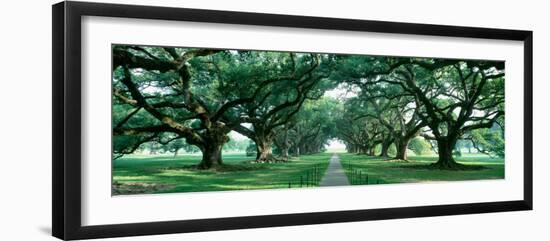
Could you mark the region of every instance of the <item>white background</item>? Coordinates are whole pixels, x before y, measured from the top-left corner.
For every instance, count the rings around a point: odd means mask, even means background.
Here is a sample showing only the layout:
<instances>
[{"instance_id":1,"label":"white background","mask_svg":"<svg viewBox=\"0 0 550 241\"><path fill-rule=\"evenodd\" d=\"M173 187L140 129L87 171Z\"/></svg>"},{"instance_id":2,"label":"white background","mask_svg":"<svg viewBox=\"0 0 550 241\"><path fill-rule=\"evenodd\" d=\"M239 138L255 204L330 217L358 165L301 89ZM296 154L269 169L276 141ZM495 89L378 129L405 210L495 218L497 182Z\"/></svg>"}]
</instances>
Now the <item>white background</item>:
<instances>
[{"instance_id":1,"label":"white background","mask_svg":"<svg viewBox=\"0 0 550 241\"><path fill-rule=\"evenodd\" d=\"M405 239L410 240L548 240L549 236L547 227L550 214L549 174L550 164L545 155L545 136L549 135L547 107L550 97L546 92L550 86L544 73L550 48L550 26L543 1L517 1L511 4L500 1L462 1L451 4L444 4L439 1L386 1L366 2L347 0L321 2L317 1L205 1L139 1L140 3L173 4L186 7L340 17L347 18L372 19L506 28L530 29L535 31L534 76L535 93L534 142L534 175L535 211L378 221L291 227L156 236L153 240L282 240L308 239L329 240L344 238L387 240ZM51 18L50 1L37 0L33 1L11 1L0 9L1 38L2 56L0 60L2 85L0 94L2 111L0 118L0 144L2 153L0 171L0 191L2 196L0 203L0 240L54 240L49 235L51 214L51 119ZM152 240L152 237L118 238L118 240ZM123 1L129 3L138 3L138 1Z\"/></svg>"}]
</instances>

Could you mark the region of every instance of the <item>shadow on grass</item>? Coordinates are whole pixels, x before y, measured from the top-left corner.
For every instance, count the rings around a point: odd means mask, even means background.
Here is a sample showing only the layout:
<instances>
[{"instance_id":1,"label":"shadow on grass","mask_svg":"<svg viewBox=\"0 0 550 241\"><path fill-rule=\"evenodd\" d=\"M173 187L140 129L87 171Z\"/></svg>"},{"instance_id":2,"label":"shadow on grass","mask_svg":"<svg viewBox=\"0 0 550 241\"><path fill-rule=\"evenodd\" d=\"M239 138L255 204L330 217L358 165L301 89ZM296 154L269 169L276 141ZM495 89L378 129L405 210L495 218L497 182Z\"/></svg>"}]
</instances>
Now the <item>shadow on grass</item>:
<instances>
[{"instance_id":1,"label":"shadow on grass","mask_svg":"<svg viewBox=\"0 0 550 241\"><path fill-rule=\"evenodd\" d=\"M406 168L410 169L431 170L440 170L461 171L476 171L480 170L491 169L490 167L483 165L478 165L460 164L455 166L455 167L447 169L443 169L438 166L436 166L432 164L411 164L409 165L404 165L389 167L392 168Z\"/></svg>"},{"instance_id":2,"label":"shadow on grass","mask_svg":"<svg viewBox=\"0 0 550 241\"><path fill-rule=\"evenodd\" d=\"M172 189L176 186L174 185L159 184L143 183L122 183L115 181L112 186L112 194L114 195L127 194L134 194L155 193L161 191Z\"/></svg>"},{"instance_id":3,"label":"shadow on grass","mask_svg":"<svg viewBox=\"0 0 550 241\"><path fill-rule=\"evenodd\" d=\"M263 170L268 168L267 166L263 165L256 165L236 164L224 164L220 166L205 170L201 169L198 168L198 165L183 165L167 167L161 170L182 171L192 171L215 172L229 172L246 171L250 171Z\"/></svg>"}]
</instances>

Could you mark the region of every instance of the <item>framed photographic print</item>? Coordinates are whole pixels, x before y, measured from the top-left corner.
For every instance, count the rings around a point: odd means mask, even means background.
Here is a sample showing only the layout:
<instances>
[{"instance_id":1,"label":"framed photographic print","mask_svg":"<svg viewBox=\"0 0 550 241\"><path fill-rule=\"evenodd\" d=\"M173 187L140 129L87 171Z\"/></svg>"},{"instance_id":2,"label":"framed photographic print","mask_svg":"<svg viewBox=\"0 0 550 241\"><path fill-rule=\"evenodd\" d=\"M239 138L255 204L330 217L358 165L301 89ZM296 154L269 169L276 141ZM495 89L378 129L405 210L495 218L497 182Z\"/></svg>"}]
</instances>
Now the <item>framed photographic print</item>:
<instances>
[{"instance_id":1,"label":"framed photographic print","mask_svg":"<svg viewBox=\"0 0 550 241\"><path fill-rule=\"evenodd\" d=\"M53 235L62 239L79 239L297 225L524 210L532 210L532 32L528 31L236 12L145 6L76 2L68 1L53 5Z\"/></svg>"}]
</instances>

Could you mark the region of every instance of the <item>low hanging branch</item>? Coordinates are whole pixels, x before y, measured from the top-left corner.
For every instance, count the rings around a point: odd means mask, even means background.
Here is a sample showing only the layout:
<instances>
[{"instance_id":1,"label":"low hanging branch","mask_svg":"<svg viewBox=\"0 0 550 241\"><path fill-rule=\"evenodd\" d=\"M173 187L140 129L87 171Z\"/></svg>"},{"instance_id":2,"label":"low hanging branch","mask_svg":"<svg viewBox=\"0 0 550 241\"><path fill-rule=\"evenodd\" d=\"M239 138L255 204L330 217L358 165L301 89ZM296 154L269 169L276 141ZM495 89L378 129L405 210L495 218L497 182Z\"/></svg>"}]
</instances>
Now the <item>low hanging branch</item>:
<instances>
[{"instance_id":1,"label":"low hanging branch","mask_svg":"<svg viewBox=\"0 0 550 241\"><path fill-rule=\"evenodd\" d=\"M133 151L141 144L153 140L166 142L157 138L163 133L173 133L179 138L184 138L190 144L198 146L203 152L203 160L199 166L203 168L209 168L214 165L221 164L221 148L215 147L223 145L227 140L226 134L231 130L223 123L211 120L212 116L208 106L199 96L193 93L192 84L192 74L188 62L195 58L209 56L221 52L220 50L202 49L194 49L185 51L180 54L173 48L156 49L168 54L173 60L167 59L155 54L144 48L133 46L116 46L113 50L113 69L122 69L122 77L118 79L118 83L123 84L124 90L114 87L113 95L123 103L137 108L123 118L113 129L114 135L137 136L150 134L150 137L138 142L129 151ZM157 73L172 73L176 75L176 81L166 80L171 81L162 88L169 88L170 94L145 97L144 92L150 85L142 80L137 81L133 80L134 76L131 69L140 69L147 70L153 76ZM135 126L128 127L124 126L140 111L143 110L156 120L159 124L135 127ZM200 128L191 127L185 122L199 120L201 124ZM187 111L187 118L178 114L172 115L183 110ZM166 108L170 108L175 111L165 111ZM140 78L147 78L140 75L136 75ZM150 81L160 81L151 78ZM143 54L141 55L132 52L133 51ZM140 85L144 85L143 89Z\"/></svg>"}]
</instances>

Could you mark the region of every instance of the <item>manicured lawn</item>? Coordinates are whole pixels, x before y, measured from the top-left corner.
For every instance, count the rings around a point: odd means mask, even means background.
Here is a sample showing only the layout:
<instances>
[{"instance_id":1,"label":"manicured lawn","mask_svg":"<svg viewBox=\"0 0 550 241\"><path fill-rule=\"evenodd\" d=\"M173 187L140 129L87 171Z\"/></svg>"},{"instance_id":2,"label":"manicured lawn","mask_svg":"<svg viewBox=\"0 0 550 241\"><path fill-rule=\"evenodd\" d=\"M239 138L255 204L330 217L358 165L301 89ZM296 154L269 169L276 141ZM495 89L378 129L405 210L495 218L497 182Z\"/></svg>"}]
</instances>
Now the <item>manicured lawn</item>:
<instances>
[{"instance_id":1,"label":"manicured lawn","mask_svg":"<svg viewBox=\"0 0 550 241\"><path fill-rule=\"evenodd\" d=\"M388 161L387 158L373 157L362 155L344 153L339 154L347 176L353 184L364 184L366 175L368 174L369 184L384 183L407 183L422 182L445 181L471 180L490 179L504 179L504 160L501 158L491 158L485 155L473 154L465 154L461 157L455 158L458 162L463 164L481 166L480 170L441 170L426 168L429 164L433 163L437 160L437 156L412 156L408 162L402 162ZM361 172L361 178L359 178L358 172Z\"/></svg>"},{"instance_id":2,"label":"manicured lawn","mask_svg":"<svg viewBox=\"0 0 550 241\"><path fill-rule=\"evenodd\" d=\"M224 154L224 166L211 170L199 170L194 167L200 160L200 155L181 155L175 158L169 155L149 156L130 155L113 161L113 195L132 194L213 191L288 188L290 182L291 188L317 186L326 170L331 154L327 153L296 157L286 163L251 163L254 157L247 157L243 154ZM480 170L471 170L449 171L424 168L437 160L437 156L411 156L409 162L399 162L389 161L385 158L375 157L345 153L338 153L349 180L354 185L365 183L367 173L369 184L402 183L491 179L504 179L504 162L502 158L491 158L485 155L465 154L456 160L463 164L481 166ZM359 171L362 175L359 181Z\"/></svg>"},{"instance_id":3,"label":"manicured lawn","mask_svg":"<svg viewBox=\"0 0 550 241\"><path fill-rule=\"evenodd\" d=\"M326 170L331 154L324 153L294 158L285 163L249 163L255 158L247 157L243 154L223 154L224 166L215 170L198 170L193 167L200 161L200 155L181 155L175 158L171 156L146 156L130 155L113 161L113 195L128 194L185 192L257 189L288 188L290 181L292 187L300 187L300 180L302 180L302 186L306 188L306 180L309 180L309 186L317 186L320 179ZM317 175L313 175L315 169L317 169Z\"/></svg>"}]
</instances>

